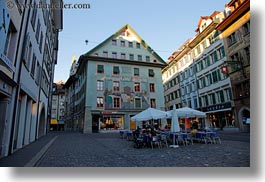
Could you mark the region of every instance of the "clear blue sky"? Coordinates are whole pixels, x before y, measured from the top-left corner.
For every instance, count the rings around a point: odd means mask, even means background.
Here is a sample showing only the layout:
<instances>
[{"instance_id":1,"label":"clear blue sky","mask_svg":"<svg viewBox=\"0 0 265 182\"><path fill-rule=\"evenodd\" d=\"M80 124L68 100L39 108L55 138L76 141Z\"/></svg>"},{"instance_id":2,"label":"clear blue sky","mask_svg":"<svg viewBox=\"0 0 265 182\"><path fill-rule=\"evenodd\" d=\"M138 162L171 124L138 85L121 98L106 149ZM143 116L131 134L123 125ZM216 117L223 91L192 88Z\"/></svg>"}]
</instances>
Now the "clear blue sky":
<instances>
[{"instance_id":1,"label":"clear blue sky","mask_svg":"<svg viewBox=\"0 0 265 182\"><path fill-rule=\"evenodd\" d=\"M64 3L75 3L90 4L90 9L64 9L63 22L64 29L59 36L59 50L58 63L55 68L55 76L54 81L56 82L61 80L66 81L69 76L72 55L76 54L77 58L103 41L126 24L130 24L137 33L166 61L168 57L184 43L187 39L195 36L195 32L200 16L209 16L215 11L223 11L224 5L231 1L227 0L162 0L134 0L136 1L128 0L64 0ZM90 42L86 45L85 40Z\"/></svg>"}]
</instances>

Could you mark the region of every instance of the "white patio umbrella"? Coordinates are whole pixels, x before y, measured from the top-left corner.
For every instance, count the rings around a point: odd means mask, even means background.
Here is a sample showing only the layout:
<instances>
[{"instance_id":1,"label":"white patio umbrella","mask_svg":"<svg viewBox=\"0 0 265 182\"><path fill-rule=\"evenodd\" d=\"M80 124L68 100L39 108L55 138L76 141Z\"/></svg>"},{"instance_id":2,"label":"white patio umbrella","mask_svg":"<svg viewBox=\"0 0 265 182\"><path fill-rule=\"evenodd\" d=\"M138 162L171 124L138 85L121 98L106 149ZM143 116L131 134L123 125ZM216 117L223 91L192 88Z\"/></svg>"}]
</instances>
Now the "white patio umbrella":
<instances>
[{"instance_id":1,"label":"white patio umbrella","mask_svg":"<svg viewBox=\"0 0 265 182\"><path fill-rule=\"evenodd\" d=\"M173 105L173 109L171 113L172 114L171 117L172 115L171 120L171 131L172 133L179 132L180 132L180 128L179 124L177 111L175 105ZM179 146L177 145L175 145L175 134L173 134L173 145L170 145L170 147L175 148Z\"/></svg>"},{"instance_id":2,"label":"white patio umbrella","mask_svg":"<svg viewBox=\"0 0 265 182\"><path fill-rule=\"evenodd\" d=\"M168 118L169 117L169 113L168 113L164 111L152 108L149 108L139 113L132 117L131 116L131 120L138 122L139 121L153 120L160 119Z\"/></svg>"},{"instance_id":3,"label":"white patio umbrella","mask_svg":"<svg viewBox=\"0 0 265 182\"><path fill-rule=\"evenodd\" d=\"M206 113L199 111L188 107L184 107L182 108L176 109L177 114L179 118L191 118L193 117L204 118L206 117ZM174 110L172 110L168 111L169 114L172 115L173 111Z\"/></svg>"}]
</instances>

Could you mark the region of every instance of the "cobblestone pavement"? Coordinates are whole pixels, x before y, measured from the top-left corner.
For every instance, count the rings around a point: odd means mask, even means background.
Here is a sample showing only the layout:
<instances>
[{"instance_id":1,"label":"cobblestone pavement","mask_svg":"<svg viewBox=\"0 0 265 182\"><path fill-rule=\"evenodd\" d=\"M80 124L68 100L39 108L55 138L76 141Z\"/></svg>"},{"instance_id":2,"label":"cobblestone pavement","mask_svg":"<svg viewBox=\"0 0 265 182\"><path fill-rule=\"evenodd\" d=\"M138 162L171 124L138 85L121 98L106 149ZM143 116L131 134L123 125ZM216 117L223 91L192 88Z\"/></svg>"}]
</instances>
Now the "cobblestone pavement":
<instances>
[{"instance_id":1,"label":"cobblestone pavement","mask_svg":"<svg viewBox=\"0 0 265 182\"><path fill-rule=\"evenodd\" d=\"M59 133L56 140L37 164L40 167L250 167L250 143L247 141L242 141L222 140L222 144L210 144L194 143L194 145L185 146L181 146L178 148L166 148L158 149L144 148L138 149L133 147L134 143L133 141L128 141L125 139L121 139L117 133L98 133L92 134L70 133Z\"/></svg>"}]
</instances>

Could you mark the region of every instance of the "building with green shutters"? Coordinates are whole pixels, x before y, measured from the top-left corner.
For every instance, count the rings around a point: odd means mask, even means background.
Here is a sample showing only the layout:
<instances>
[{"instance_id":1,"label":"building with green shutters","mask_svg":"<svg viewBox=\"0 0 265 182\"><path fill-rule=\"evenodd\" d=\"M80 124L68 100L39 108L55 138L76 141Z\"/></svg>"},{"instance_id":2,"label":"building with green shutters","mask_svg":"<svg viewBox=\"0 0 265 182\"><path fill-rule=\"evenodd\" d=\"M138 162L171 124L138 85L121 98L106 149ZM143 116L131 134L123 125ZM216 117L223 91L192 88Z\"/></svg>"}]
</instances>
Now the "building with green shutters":
<instances>
[{"instance_id":1,"label":"building with green shutters","mask_svg":"<svg viewBox=\"0 0 265 182\"><path fill-rule=\"evenodd\" d=\"M71 76L67 81L65 85L66 89L66 128L74 130L78 130L85 133L89 133L107 130L130 129L134 129L136 123L130 122L130 117L149 107L164 110L164 97L161 70L167 65L158 54L127 24L100 44L88 52L80 56L78 62L78 68L76 74Z\"/></svg>"}]
</instances>

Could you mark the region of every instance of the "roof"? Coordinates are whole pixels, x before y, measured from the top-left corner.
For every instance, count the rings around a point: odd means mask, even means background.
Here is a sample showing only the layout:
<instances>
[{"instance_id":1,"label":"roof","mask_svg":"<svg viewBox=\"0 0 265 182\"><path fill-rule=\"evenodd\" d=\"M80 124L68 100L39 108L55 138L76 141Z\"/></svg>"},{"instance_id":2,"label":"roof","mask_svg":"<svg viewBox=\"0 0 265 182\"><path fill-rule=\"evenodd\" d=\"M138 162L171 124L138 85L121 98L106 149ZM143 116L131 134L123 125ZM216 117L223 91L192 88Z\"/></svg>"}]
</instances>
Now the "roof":
<instances>
[{"instance_id":1,"label":"roof","mask_svg":"<svg viewBox=\"0 0 265 182\"><path fill-rule=\"evenodd\" d=\"M82 55L84 56L88 56L95 51L100 48L104 46L107 42L120 35L121 32L123 32L128 29L135 34L138 39L139 39L141 44L145 47L147 51L153 55L155 58L156 56L157 61L159 61L161 63L166 65L166 62L151 48L137 33L129 24L127 24L125 25L116 32L109 37L101 43L86 53ZM80 61L79 59L78 63Z\"/></svg>"}]
</instances>

